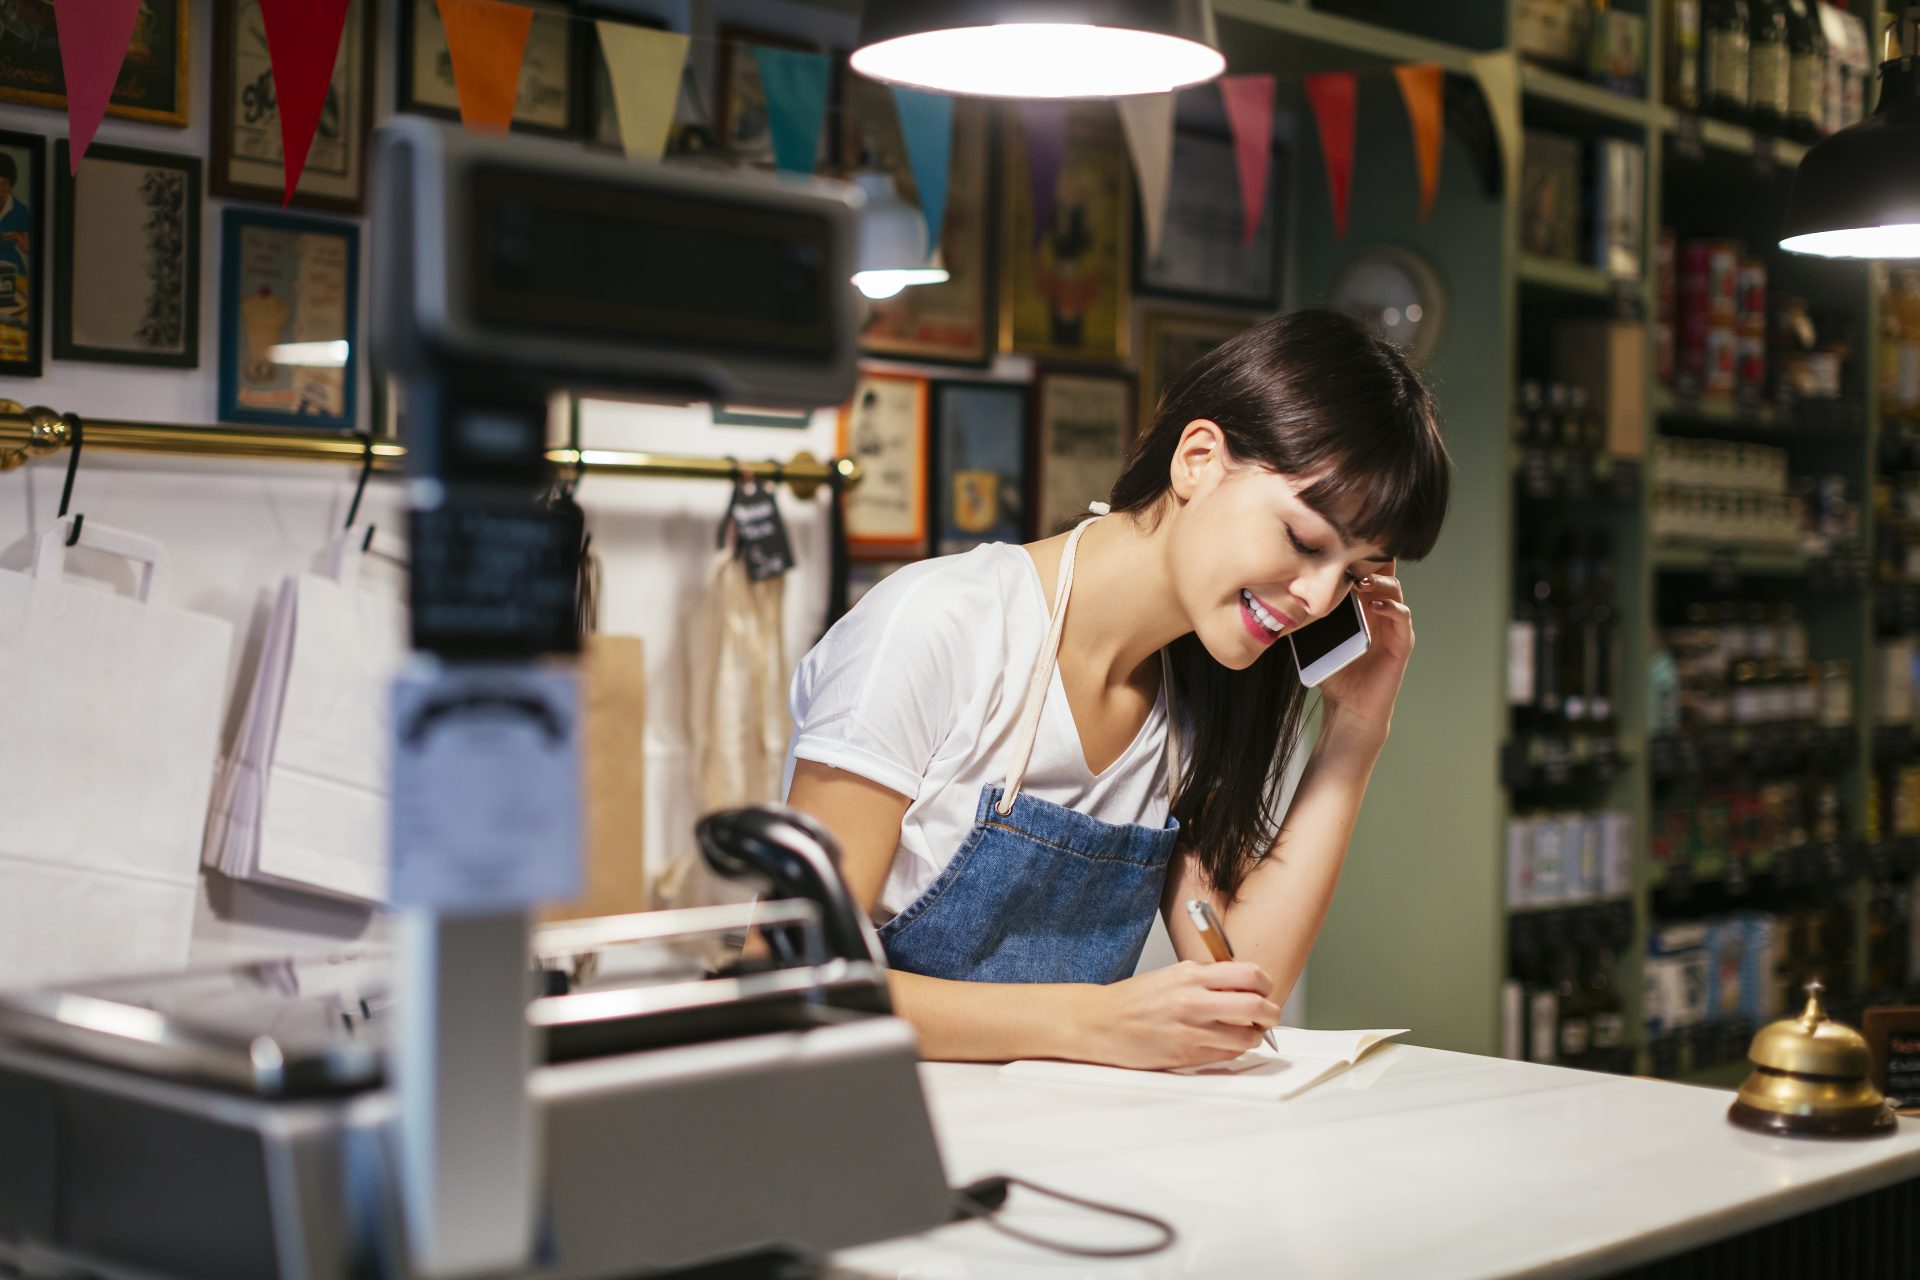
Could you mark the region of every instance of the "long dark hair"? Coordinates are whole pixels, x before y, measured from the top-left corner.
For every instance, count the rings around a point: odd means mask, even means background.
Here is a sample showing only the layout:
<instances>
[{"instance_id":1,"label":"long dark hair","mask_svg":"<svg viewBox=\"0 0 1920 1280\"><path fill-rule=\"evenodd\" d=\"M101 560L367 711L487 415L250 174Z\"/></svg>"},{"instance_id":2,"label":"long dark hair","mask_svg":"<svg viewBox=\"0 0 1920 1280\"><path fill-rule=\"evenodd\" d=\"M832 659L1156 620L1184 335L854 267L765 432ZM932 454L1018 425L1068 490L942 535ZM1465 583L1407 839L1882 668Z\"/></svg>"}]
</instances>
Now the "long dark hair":
<instances>
[{"instance_id":1,"label":"long dark hair","mask_svg":"<svg viewBox=\"0 0 1920 1280\"><path fill-rule=\"evenodd\" d=\"M1168 388L1111 494L1112 510L1156 522L1170 487L1173 455L1187 425L1200 418L1218 424L1233 460L1316 481L1299 491L1304 502L1323 514L1352 512L1349 533L1398 559L1421 560L1436 543L1449 499L1450 465L1430 392L1397 349L1353 318L1328 309L1305 309L1272 317L1201 357ZM1191 632L1171 645L1175 701L1183 723L1184 779L1173 811L1183 826L1182 845L1195 853L1214 887L1231 898L1278 831L1278 787L1300 735L1306 696L1289 648L1239 672L1220 665Z\"/></svg>"}]
</instances>

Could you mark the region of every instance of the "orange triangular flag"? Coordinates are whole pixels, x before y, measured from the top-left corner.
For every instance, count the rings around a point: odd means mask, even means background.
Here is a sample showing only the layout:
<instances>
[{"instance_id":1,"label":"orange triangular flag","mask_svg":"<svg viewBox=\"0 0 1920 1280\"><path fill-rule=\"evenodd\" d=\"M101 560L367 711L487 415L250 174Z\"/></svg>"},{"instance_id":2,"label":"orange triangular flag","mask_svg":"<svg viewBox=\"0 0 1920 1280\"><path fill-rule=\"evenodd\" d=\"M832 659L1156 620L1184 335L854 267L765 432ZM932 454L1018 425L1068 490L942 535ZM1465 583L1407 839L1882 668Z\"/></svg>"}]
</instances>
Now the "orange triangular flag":
<instances>
[{"instance_id":1,"label":"orange triangular flag","mask_svg":"<svg viewBox=\"0 0 1920 1280\"><path fill-rule=\"evenodd\" d=\"M511 127L526 44L534 12L525 6L490 0L438 0L454 74L462 122L468 128L503 131Z\"/></svg>"},{"instance_id":2,"label":"orange triangular flag","mask_svg":"<svg viewBox=\"0 0 1920 1280\"><path fill-rule=\"evenodd\" d=\"M1428 220L1437 192L1444 136L1443 97L1444 70L1439 63L1397 65L1393 68L1410 120L1418 168L1420 189L1420 218L1423 224Z\"/></svg>"}]
</instances>

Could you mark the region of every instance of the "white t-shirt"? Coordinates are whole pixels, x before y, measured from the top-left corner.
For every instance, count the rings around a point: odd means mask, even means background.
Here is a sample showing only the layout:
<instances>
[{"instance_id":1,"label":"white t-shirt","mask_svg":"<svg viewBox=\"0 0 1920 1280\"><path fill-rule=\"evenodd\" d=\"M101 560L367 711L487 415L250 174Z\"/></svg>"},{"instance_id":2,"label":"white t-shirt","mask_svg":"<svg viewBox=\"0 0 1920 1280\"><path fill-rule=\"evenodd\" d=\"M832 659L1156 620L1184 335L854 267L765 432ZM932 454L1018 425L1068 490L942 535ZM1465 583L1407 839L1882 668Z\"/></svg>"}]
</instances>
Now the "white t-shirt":
<instances>
[{"instance_id":1,"label":"white t-shirt","mask_svg":"<svg viewBox=\"0 0 1920 1280\"><path fill-rule=\"evenodd\" d=\"M795 731L789 746L783 790L790 789L795 759L806 759L861 775L910 799L898 845L874 915L883 922L919 898L961 846L973 825L984 785L1003 783L1027 683L1047 633L1049 605L1035 565L1023 546L999 543L903 567L876 585L806 656L793 679L790 704ZM1056 666L1022 792L1113 824L1164 825L1168 814L1165 689L1132 744L1098 777L1090 772Z\"/></svg>"}]
</instances>

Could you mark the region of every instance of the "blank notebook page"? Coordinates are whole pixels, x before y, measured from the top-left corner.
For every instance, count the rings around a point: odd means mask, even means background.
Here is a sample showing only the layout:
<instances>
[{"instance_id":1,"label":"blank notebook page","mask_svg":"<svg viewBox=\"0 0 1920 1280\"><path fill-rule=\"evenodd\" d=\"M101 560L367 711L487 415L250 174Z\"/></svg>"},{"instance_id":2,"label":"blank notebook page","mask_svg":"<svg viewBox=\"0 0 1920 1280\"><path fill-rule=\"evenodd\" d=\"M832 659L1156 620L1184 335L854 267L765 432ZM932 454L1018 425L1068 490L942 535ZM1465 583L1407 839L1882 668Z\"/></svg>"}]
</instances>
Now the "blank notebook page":
<instances>
[{"instance_id":1,"label":"blank notebook page","mask_svg":"<svg viewBox=\"0 0 1920 1280\"><path fill-rule=\"evenodd\" d=\"M1246 1100L1282 1101L1352 1065L1378 1044L1404 1033L1405 1029L1336 1031L1274 1028L1278 1050L1262 1044L1235 1059L1206 1066L1165 1071L1143 1070L1050 1060L1019 1060L1000 1067L1002 1077L1066 1084L1124 1088Z\"/></svg>"}]
</instances>

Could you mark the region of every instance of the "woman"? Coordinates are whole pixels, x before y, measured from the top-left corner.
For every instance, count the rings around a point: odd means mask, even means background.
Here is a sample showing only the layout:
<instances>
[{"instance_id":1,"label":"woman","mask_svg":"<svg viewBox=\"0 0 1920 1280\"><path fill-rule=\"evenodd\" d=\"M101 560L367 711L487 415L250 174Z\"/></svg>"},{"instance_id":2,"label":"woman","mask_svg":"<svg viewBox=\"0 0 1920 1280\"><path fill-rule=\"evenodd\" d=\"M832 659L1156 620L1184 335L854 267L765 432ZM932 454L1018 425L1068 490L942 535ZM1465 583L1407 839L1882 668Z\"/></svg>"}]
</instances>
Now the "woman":
<instances>
[{"instance_id":1,"label":"woman","mask_svg":"<svg viewBox=\"0 0 1920 1280\"><path fill-rule=\"evenodd\" d=\"M1428 391L1393 347L1341 314L1310 309L1270 319L1204 356L1170 388L1112 492L1112 511L1029 547L998 543L904 568L878 585L806 657L794 679L788 803L821 819L841 840L848 887L881 926L897 1009L916 1025L927 1058L993 1060L1045 1056L1157 1069L1229 1059L1257 1043L1300 973L1328 907L1370 773L1384 742L1414 636L1394 562L1423 557L1435 543L1448 499L1449 463ZM1273 809L1306 701L1286 633L1342 606L1350 590L1362 598L1373 638L1369 653L1322 684L1320 728L1283 825ZM1179 903L1210 899L1239 949L1235 962L1213 964ZM1157 907L1182 963L1131 977Z\"/></svg>"}]
</instances>

